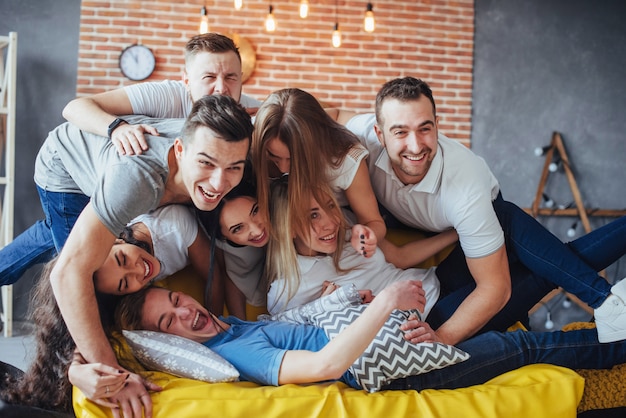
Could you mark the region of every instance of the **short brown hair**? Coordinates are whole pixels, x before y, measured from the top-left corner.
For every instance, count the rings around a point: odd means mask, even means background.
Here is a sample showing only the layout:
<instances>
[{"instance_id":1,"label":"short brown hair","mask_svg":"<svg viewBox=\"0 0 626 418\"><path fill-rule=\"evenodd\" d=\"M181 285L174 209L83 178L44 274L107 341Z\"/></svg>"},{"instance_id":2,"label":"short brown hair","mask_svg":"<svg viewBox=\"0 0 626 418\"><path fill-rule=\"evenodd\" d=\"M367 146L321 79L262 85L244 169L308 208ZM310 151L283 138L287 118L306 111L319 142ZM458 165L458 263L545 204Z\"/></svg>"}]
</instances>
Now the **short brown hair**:
<instances>
[{"instance_id":1,"label":"short brown hair","mask_svg":"<svg viewBox=\"0 0 626 418\"><path fill-rule=\"evenodd\" d=\"M185 49L185 60L186 64L190 58L195 57L199 52L219 53L223 53L231 51L234 52L241 63L241 56L237 47L232 39L224 35L212 32L210 33L200 34L193 37L187 42Z\"/></svg>"}]
</instances>

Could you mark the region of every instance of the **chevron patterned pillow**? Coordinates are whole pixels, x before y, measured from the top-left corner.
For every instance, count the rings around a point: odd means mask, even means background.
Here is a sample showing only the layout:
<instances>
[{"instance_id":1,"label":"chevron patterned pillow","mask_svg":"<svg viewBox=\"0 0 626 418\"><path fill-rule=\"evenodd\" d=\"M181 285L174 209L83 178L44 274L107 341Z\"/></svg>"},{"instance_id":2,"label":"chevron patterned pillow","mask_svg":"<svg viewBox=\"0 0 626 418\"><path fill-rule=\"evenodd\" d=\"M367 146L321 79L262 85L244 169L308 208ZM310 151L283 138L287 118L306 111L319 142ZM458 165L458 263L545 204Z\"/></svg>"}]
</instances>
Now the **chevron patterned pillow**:
<instances>
[{"instance_id":1,"label":"chevron patterned pillow","mask_svg":"<svg viewBox=\"0 0 626 418\"><path fill-rule=\"evenodd\" d=\"M400 325L405 322L408 316L406 311L394 310L365 352L351 365L350 371L357 380L363 389L369 392L377 392L390 381L412 375L416 375L437 369L443 368L466 360L470 357L469 354L453 346L441 343L426 343L414 344L405 340ZM354 321L368 305L361 305L337 311L330 311L317 314L312 317L312 323L323 329L330 340L336 337L340 332Z\"/></svg>"}]
</instances>

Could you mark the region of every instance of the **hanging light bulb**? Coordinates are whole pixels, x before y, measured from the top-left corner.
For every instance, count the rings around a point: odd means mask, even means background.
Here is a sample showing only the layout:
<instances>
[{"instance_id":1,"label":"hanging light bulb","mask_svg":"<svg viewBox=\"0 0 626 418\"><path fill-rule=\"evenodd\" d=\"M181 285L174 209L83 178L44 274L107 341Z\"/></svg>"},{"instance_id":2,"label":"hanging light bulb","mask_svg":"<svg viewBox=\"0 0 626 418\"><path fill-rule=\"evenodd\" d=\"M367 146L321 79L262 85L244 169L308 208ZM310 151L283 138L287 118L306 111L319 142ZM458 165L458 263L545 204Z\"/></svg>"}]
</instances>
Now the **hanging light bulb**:
<instances>
[{"instance_id":1,"label":"hanging light bulb","mask_svg":"<svg viewBox=\"0 0 626 418\"><path fill-rule=\"evenodd\" d=\"M341 45L341 30L340 32L338 23L335 23L334 30L332 34L332 46L336 48L340 47Z\"/></svg>"},{"instance_id":2,"label":"hanging light bulb","mask_svg":"<svg viewBox=\"0 0 626 418\"><path fill-rule=\"evenodd\" d=\"M265 28L267 32L274 32L276 29L276 22L273 13L273 7L271 4L269 7L269 12L266 18L265 23Z\"/></svg>"},{"instance_id":3,"label":"hanging light bulb","mask_svg":"<svg viewBox=\"0 0 626 418\"><path fill-rule=\"evenodd\" d=\"M577 227L578 223L576 220L567 231L567 235L569 238L573 238L576 234Z\"/></svg>"},{"instance_id":4,"label":"hanging light bulb","mask_svg":"<svg viewBox=\"0 0 626 418\"><path fill-rule=\"evenodd\" d=\"M373 10L373 6L371 2L368 2L365 14L364 21L364 30L369 33L370 33L374 32L375 28L375 20Z\"/></svg>"},{"instance_id":5,"label":"hanging light bulb","mask_svg":"<svg viewBox=\"0 0 626 418\"><path fill-rule=\"evenodd\" d=\"M206 6L203 6L201 10L201 18L199 28L199 33L201 34L208 33L209 31L208 16Z\"/></svg>"},{"instance_id":6,"label":"hanging light bulb","mask_svg":"<svg viewBox=\"0 0 626 418\"><path fill-rule=\"evenodd\" d=\"M243 0L234 0L234 8L237 10L241 10L243 5Z\"/></svg>"},{"instance_id":7,"label":"hanging light bulb","mask_svg":"<svg viewBox=\"0 0 626 418\"><path fill-rule=\"evenodd\" d=\"M300 17L304 19L305 18L308 16L309 9L309 5L308 0L301 0L299 9L299 13Z\"/></svg>"},{"instance_id":8,"label":"hanging light bulb","mask_svg":"<svg viewBox=\"0 0 626 418\"><path fill-rule=\"evenodd\" d=\"M549 311L547 314L546 321L544 325L544 327L548 330L549 330L553 329L555 324L554 323L551 318L551 314Z\"/></svg>"}]
</instances>

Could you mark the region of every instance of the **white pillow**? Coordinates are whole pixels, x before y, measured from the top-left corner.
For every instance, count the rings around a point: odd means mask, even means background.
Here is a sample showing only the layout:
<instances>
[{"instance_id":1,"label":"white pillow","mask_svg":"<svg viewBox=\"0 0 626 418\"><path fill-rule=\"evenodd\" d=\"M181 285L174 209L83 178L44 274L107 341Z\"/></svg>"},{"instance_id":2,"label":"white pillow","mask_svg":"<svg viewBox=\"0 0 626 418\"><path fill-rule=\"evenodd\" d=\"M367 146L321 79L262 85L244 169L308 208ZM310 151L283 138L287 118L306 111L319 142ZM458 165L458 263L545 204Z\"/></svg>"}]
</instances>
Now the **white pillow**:
<instances>
[{"instance_id":1,"label":"white pillow","mask_svg":"<svg viewBox=\"0 0 626 418\"><path fill-rule=\"evenodd\" d=\"M427 343L413 344L404 339L404 333L399 326L406 321L408 315L407 311L394 310L379 332L364 352L351 366L350 371L365 391L372 392L377 392L390 381L411 375L415 375L442 368L467 360L471 355L453 346L440 343ZM314 324L324 330L329 339L333 339L345 328L358 318L367 305L361 305L337 311L332 311L315 314L311 319Z\"/></svg>"},{"instance_id":2,"label":"white pillow","mask_svg":"<svg viewBox=\"0 0 626 418\"><path fill-rule=\"evenodd\" d=\"M170 334L143 330L133 331L122 330L124 336L133 354L142 365L148 369L169 373L176 376L199 380L211 383L236 381L239 377L239 373L230 363L208 348L201 344L189 339Z\"/></svg>"}]
</instances>

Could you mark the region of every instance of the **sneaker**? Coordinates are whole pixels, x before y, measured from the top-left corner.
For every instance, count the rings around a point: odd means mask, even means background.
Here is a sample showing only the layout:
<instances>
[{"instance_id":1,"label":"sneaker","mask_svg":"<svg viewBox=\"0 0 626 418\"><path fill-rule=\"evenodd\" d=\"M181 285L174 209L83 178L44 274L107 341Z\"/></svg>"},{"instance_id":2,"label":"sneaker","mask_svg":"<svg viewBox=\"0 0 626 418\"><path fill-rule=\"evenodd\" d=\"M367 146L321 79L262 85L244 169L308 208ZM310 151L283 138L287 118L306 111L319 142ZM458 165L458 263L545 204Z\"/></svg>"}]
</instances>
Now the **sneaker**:
<instances>
[{"instance_id":1,"label":"sneaker","mask_svg":"<svg viewBox=\"0 0 626 418\"><path fill-rule=\"evenodd\" d=\"M612 286L611 290L612 294L607 298L601 306L594 310L594 314L597 328L599 342L604 343L618 341L626 339L626 279L624 279Z\"/></svg>"}]
</instances>

